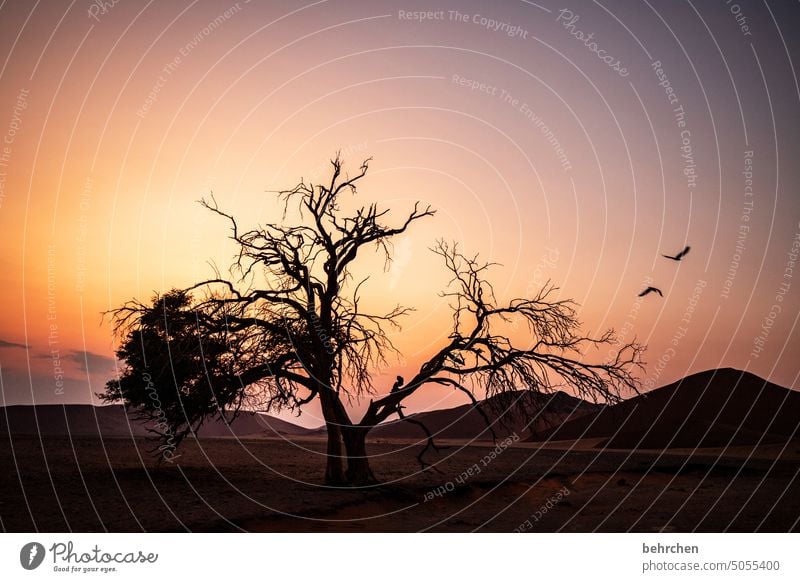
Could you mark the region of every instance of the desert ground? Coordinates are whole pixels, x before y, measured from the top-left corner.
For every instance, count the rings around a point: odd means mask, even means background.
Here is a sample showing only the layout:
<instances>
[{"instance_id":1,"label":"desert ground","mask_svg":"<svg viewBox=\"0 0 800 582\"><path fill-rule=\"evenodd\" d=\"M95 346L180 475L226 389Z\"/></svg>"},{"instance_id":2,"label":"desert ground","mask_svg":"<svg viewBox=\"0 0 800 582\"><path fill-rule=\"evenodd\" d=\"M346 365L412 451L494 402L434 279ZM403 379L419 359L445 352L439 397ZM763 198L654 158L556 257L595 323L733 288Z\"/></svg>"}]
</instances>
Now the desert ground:
<instances>
[{"instance_id":1,"label":"desert ground","mask_svg":"<svg viewBox=\"0 0 800 582\"><path fill-rule=\"evenodd\" d=\"M420 447L410 441L375 439L368 446L373 469L383 484L355 491L322 488L324 440L309 437L244 439L208 438L183 442L174 463L159 462L150 452L154 443L142 437L130 438L5 436L0 441L0 518L3 531L72 531L355 532L480 531L585 532L792 531L800 529L800 443L709 449L671 449L667 451L592 449L592 442L515 443L484 464L494 445L451 441L443 451L426 455L436 468L422 471L416 457ZM477 464L481 471L467 472Z\"/></svg>"}]
</instances>

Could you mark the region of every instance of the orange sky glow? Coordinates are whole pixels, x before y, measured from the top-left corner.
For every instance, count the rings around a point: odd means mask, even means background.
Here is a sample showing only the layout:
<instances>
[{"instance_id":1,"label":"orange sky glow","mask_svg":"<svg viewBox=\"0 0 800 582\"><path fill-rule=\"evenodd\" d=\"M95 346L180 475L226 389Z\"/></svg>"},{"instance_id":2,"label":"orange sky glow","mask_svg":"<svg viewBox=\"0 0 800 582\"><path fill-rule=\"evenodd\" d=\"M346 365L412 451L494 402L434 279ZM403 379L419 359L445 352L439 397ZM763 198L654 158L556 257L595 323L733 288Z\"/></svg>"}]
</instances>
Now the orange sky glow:
<instances>
[{"instance_id":1,"label":"orange sky glow","mask_svg":"<svg viewBox=\"0 0 800 582\"><path fill-rule=\"evenodd\" d=\"M647 390L703 369L729 366L748 370L787 387L798 387L800 288L800 212L797 119L788 118L800 96L788 54L800 41L795 33L776 33L782 7L752 12L747 36L723 3L694 6L656 1L633 14L621 2L575 3L573 24L556 4L462 2L434 7L431 19L406 16L422 8L390 2L214 2L185 0L157 4L125 0L101 9L90 3L47 2L47 8L19 1L0 6L0 233L0 362L4 404L90 402L115 371L113 330L101 313L129 299L191 284L229 266L234 252L226 223L196 203L210 193L246 227L280 218L270 191L326 177L328 161L339 149L351 170L372 156L371 170L359 188L359 201L377 200L400 215L418 199L439 211L395 241L395 260L387 271L378 255L365 257L359 272L372 275L364 295L371 308L391 308L397 302L416 308L392 338L404 356L379 373L377 390L387 392L395 373L408 374L448 336L447 304L438 294L449 280L430 248L440 236L497 263L492 276L499 298L528 296L549 279L578 304L585 331L615 327L626 340L636 337L648 346L642 384ZM443 387L429 387L410 398L408 410L460 405L464 398ZM576 29L594 33L595 42L627 68L623 77L574 35ZM693 251L680 264L660 258L689 244ZM636 296L649 283L662 288L665 298ZM308 425L322 424L313 408L298 421Z\"/></svg>"}]
</instances>

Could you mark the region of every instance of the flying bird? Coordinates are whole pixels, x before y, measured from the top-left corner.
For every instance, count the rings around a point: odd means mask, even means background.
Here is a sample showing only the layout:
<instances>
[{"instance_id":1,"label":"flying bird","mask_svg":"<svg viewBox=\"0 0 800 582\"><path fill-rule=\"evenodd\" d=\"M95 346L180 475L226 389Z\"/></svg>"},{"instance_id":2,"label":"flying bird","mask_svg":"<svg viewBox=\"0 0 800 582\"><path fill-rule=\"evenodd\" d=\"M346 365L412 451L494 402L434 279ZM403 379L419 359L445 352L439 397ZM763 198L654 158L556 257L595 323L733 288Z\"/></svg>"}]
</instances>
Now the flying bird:
<instances>
[{"instance_id":1,"label":"flying bird","mask_svg":"<svg viewBox=\"0 0 800 582\"><path fill-rule=\"evenodd\" d=\"M663 297L663 294L660 289L650 286L649 285L646 289L641 292L638 296L641 297L645 296L648 294L653 292L658 293L659 296Z\"/></svg>"},{"instance_id":2,"label":"flying bird","mask_svg":"<svg viewBox=\"0 0 800 582\"><path fill-rule=\"evenodd\" d=\"M686 246L684 249L677 254L673 256L668 255L664 255L662 254L663 257L676 261L680 261L683 257L687 255L690 250L691 246Z\"/></svg>"}]
</instances>

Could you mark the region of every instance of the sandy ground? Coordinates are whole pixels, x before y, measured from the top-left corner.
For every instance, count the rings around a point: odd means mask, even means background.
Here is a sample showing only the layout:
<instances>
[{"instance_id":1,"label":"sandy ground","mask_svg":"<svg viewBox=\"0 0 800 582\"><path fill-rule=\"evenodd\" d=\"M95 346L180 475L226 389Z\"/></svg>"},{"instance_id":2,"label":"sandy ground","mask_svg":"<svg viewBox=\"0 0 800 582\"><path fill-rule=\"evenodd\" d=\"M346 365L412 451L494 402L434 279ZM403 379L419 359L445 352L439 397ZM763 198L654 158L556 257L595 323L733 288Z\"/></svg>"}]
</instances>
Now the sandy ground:
<instances>
[{"instance_id":1,"label":"sandy ground","mask_svg":"<svg viewBox=\"0 0 800 582\"><path fill-rule=\"evenodd\" d=\"M598 531L794 531L800 528L800 445L690 451L597 451L588 443L551 443L545 448L522 443L483 463L492 446L485 444L464 445L452 442L437 456L428 456L438 469L421 472L415 457L419 448L395 441L371 442L372 467L384 484L363 490L336 490L322 487L324 441L305 439L291 443L276 439L257 440L207 439L183 444L177 463L158 463L148 451L154 445L145 439L47 438L2 436L0 440L0 524L4 531L485 531L583 532Z\"/></svg>"}]
</instances>

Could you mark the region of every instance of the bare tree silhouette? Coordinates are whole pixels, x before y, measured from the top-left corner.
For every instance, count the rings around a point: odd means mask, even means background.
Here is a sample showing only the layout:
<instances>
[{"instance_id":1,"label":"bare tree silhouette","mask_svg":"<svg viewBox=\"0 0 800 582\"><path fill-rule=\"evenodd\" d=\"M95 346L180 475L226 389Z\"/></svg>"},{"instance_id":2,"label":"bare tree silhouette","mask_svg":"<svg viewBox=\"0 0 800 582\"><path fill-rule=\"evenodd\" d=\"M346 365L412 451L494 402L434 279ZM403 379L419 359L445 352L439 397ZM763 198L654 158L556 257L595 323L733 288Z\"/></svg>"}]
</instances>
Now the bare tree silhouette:
<instances>
[{"instance_id":1,"label":"bare tree silhouette","mask_svg":"<svg viewBox=\"0 0 800 582\"><path fill-rule=\"evenodd\" d=\"M579 396L616 402L625 390L637 390L636 370L642 366L643 347L634 342L619 345L612 329L596 337L582 336L573 301L555 299L556 288L549 283L532 298L518 298L499 306L486 273L493 265L462 253L456 244L439 241L433 249L453 278L444 293L453 312L448 341L426 361L406 383L400 376L386 395L378 395L372 376L396 350L387 333L410 309L397 305L381 315L364 311L360 299L366 280L354 281L350 269L364 247L374 245L391 262L391 239L436 211L418 202L393 225L388 225L390 211L372 203L347 213L339 203L346 194L357 195L356 184L366 175L370 160L364 161L356 175L348 177L339 156L332 160L332 178L324 185L305 183L276 193L284 206L283 221L246 231L211 198L200 203L229 222L239 251L227 278L218 276L154 299L149 305L133 300L110 313L123 341L117 355L127 364L120 377L109 382L102 397L138 407L147 416L162 420L161 437L184 438L207 419L229 410L297 410L318 398L328 431L326 484L360 486L375 483L366 448L368 431L393 415L421 424L403 413L402 401L428 385L448 386L463 393L480 412L478 397L524 389L548 393L567 383ZM585 363L586 353L602 345L617 347L611 361ZM345 402L371 396L367 410L359 422L352 419ZM514 340L507 328L522 321L527 331L523 343ZM418 457L435 446L432 433L422 426L429 439Z\"/></svg>"}]
</instances>

